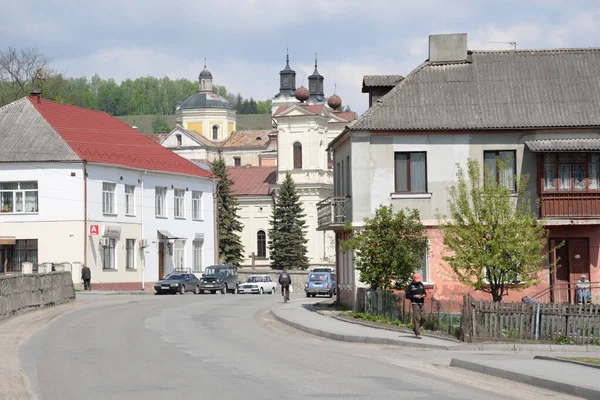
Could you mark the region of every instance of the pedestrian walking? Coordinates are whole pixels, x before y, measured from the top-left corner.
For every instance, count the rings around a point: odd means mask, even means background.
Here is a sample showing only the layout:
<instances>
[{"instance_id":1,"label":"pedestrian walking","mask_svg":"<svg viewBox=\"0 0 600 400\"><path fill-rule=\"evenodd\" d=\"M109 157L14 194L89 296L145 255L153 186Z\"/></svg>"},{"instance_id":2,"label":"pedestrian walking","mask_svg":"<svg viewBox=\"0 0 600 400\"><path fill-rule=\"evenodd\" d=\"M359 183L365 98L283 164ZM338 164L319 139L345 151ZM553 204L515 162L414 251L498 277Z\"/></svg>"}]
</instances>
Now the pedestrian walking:
<instances>
[{"instance_id":1,"label":"pedestrian walking","mask_svg":"<svg viewBox=\"0 0 600 400\"><path fill-rule=\"evenodd\" d=\"M81 275L84 285L84 290L91 290L91 271L88 266L83 265L81 273Z\"/></svg>"},{"instance_id":2,"label":"pedestrian walking","mask_svg":"<svg viewBox=\"0 0 600 400\"><path fill-rule=\"evenodd\" d=\"M412 310L412 315L413 331L417 339L421 339L420 332L420 328L425 322L425 317L424 306L426 295L426 291L422 281L422 275L415 273L412 281L408 286L406 290L406 298L411 300Z\"/></svg>"}]
</instances>

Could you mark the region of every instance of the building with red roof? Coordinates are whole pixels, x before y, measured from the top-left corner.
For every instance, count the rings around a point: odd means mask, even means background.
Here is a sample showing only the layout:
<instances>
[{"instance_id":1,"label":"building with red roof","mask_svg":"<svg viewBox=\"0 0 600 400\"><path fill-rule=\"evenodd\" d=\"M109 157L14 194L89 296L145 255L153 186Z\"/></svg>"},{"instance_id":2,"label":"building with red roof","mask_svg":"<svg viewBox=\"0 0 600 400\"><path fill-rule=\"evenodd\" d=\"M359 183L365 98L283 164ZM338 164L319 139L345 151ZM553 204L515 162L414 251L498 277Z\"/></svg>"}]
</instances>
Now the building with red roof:
<instances>
[{"instance_id":1,"label":"building with red roof","mask_svg":"<svg viewBox=\"0 0 600 400\"><path fill-rule=\"evenodd\" d=\"M31 263L34 269L43 270L57 264L63 264L72 271L75 283L79 283L81 265L86 264L92 270L92 284L95 289L153 289L153 283L177 268L188 268L198 273L215 261L215 222L213 202L215 180L211 172L172 152L148 137L108 114L42 99L39 94L33 94L0 108L0 222L2 229L0 240L0 261L4 272L20 271Z\"/></svg>"}]
</instances>

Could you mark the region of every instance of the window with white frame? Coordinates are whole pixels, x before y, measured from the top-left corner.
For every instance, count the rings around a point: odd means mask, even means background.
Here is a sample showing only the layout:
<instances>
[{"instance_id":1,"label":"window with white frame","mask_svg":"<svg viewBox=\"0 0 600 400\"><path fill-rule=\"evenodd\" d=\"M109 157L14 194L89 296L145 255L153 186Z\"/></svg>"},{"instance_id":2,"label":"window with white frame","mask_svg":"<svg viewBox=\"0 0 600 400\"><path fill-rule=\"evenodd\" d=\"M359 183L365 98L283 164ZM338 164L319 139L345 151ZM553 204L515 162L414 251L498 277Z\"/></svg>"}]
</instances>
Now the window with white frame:
<instances>
[{"instance_id":1,"label":"window with white frame","mask_svg":"<svg viewBox=\"0 0 600 400\"><path fill-rule=\"evenodd\" d=\"M126 215L134 216L135 214L135 186L133 185L125 185L125 207Z\"/></svg>"},{"instance_id":2,"label":"window with white frame","mask_svg":"<svg viewBox=\"0 0 600 400\"><path fill-rule=\"evenodd\" d=\"M116 241L115 239L110 238L106 240L106 244L102 247L103 261L103 269L116 269L115 259L115 255Z\"/></svg>"},{"instance_id":3,"label":"window with white frame","mask_svg":"<svg viewBox=\"0 0 600 400\"><path fill-rule=\"evenodd\" d=\"M203 247L204 241L200 239L197 239L193 241L193 271L196 272L201 272L202 270L203 262L202 264L203 252Z\"/></svg>"},{"instance_id":4,"label":"window with white frame","mask_svg":"<svg viewBox=\"0 0 600 400\"><path fill-rule=\"evenodd\" d=\"M202 192L198 191L193 191L192 194L192 218L195 220L202 220Z\"/></svg>"},{"instance_id":5,"label":"window with white frame","mask_svg":"<svg viewBox=\"0 0 600 400\"><path fill-rule=\"evenodd\" d=\"M175 241L174 249L173 253L175 269L179 269L180 270L184 268L185 268L185 241L179 239Z\"/></svg>"},{"instance_id":6,"label":"window with white frame","mask_svg":"<svg viewBox=\"0 0 600 400\"><path fill-rule=\"evenodd\" d=\"M427 250L422 260L421 265L421 269L420 269L414 272L417 273L421 274L424 283L425 282L430 282L429 269L429 242L428 240L427 246Z\"/></svg>"},{"instance_id":7,"label":"window with white frame","mask_svg":"<svg viewBox=\"0 0 600 400\"><path fill-rule=\"evenodd\" d=\"M135 244L136 240L134 239L126 239L126 269L136 269L135 262Z\"/></svg>"},{"instance_id":8,"label":"window with white frame","mask_svg":"<svg viewBox=\"0 0 600 400\"><path fill-rule=\"evenodd\" d=\"M116 187L116 183L103 182L103 195L102 199L103 213L106 214L116 214L115 195Z\"/></svg>"},{"instance_id":9,"label":"window with white frame","mask_svg":"<svg viewBox=\"0 0 600 400\"><path fill-rule=\"evenodd\" d=\"M155 189L155 215L159 217L166 217L166 199L167 187L161 187L157 186Z\"/></svg>"},{"instance_id":10,"label":"window with white frame","mask_svg":"<svg viewBox=\"0 0 600 400\"><path fill-rule=\"evenodd\" d=\"M174 192L174 216L177 218L184 218L185 216L185 189L175 189Z\"/></svg>"},{"instance_id":11,"label":"window with white frame","mask_svg":"<svg viewBox=\"0 0 600 400\"><path fill-rule=\"evenodd\" d=\"M37 181L32 181L30 182L0 182L0 213L25 213L38 212L38 185Z\"/></svg>"}]
</instances>

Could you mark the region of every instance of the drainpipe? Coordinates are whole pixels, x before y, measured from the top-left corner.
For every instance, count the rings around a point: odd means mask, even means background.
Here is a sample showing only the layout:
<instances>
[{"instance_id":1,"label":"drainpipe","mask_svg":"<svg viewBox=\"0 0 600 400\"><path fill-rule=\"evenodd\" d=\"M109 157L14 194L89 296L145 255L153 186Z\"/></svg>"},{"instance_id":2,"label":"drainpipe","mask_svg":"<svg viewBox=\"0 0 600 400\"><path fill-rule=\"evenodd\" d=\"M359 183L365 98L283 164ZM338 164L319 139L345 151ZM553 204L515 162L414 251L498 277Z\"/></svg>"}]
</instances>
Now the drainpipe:
<instances>
[{"instance_id":1,"label":"drainpipe","mask_svg":"<svg viewBox=\"0 0 600 400\"><path fill-rule=\"evenodd\" d=\"M83 265L87 266L87 258L88 236L88 201L87 196L88 198L87 181L87 162L85 159L83 162L83 168L84 190L84 217L83 219L84 223L83 229L84 233L83 237L84 241L83 258ZM72 275L73 277L73 271L71 271Z\"/></svg>"},{"instance_id":2,"label":"drainpipe","mask_svg":"<svg viewBox=\"0 0 600 400\"><path fill-rule=\"evenodd\" d=\"M141 225L142 241L145 235L144 228L144 178L147 173L147 170L145 170L141 178ZM142 248L141 267L141 288L143 292L145 289L145 248Z\"/></svg>"},{"instance_id":3,"label":"drainpipe","mask_svg":"<svg viewBox=\"0 0 600 400\"><path fill-rule=\"evenodd\" d=\"M214 232L214 264L219 264L220 258L220 247L219 224L219 216L218 199L218 195L217 191L219 182L216 178L213 181L213 210Z\"/></svg>"}]
</instances>

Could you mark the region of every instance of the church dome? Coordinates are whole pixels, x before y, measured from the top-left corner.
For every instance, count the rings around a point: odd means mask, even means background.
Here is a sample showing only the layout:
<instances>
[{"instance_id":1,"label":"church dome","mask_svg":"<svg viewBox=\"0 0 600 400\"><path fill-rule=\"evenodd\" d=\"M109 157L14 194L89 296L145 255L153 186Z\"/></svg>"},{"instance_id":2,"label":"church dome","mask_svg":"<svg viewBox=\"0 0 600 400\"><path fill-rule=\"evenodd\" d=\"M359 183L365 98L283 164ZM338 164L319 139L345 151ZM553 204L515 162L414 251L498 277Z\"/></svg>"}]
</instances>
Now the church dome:
<instances>
[{"instance_id":1,"label":"church dome","mask_svg":"<svg viewBox=\"0 0 600 400\"><path fill-rule=\"evenodd\" d=\"M301 102L303 102L309 99L310 95L309 90L303 86L300 86L300 87L296 89L295 94L296 99L300 101Z\"/></svg>"},{"instance_id":2,"label":"church dome","mask_svg":"<svg viewBox=\"0 0 600 400\"><path fill-rule=\"evenodd\" d=\"M199 75L199 79L213 79L213 77L211 73L205 68Z\"/></svg>"},{"instance_id":3,"label":"church dome","mask_svg":"<svg viewBox=\"0 0 600 400\"><path fill-rule=\"evenodd\" d=\"M334 94L333 95L329 97L328 102L329 107L330 107L335 110L336 110L341 107L342 103L342 100L338 95Z\"/></svg>"},{"instance_id":4,"label":"church dome","mask_svg":"<svg viewBox=\"0 0 600 400\"><path fill-rule=\"evenodd\" d=\"M225 109L232 110L233 108L226 99L212 92L198 92L188 97L183 101L182 101L179 107L180 110L203 109L209 108L210 109Z\"/></svg>"}]
</instances>

